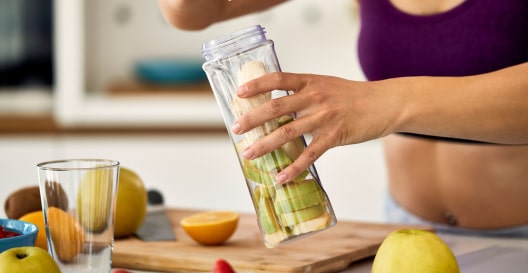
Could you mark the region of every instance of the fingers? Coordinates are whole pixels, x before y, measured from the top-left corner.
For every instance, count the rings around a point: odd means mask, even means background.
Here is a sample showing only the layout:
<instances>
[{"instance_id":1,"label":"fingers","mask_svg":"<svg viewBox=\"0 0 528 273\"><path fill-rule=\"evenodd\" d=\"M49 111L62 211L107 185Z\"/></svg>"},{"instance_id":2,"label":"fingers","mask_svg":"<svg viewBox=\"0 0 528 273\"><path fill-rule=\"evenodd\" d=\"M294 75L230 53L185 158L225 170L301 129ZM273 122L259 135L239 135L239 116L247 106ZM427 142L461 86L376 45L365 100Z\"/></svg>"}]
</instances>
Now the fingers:
<instances>
[{"instance_id":1,"label":"fingers","mask_svg":"<svg viewBox=\"0 0 528 273\"><path fill-rule=\"evenodd\" d=\"M240 117L240 118L233 123L231 130L236 134L241 134L245 133L254 128L268 121L282 116L287 115L294 113L299 109L300 105L300 100L297 100L294 98L295 94L293 95L287 96L279 98L271 99Z\"/></svg>"},{"instance_id":2,"label":"fingers","mask_svg":"<svg viewBox=\"0 0 528 273\"><path fill-rule=\"evenodd\" d=\"M246 132L260 125L269 120L285 115L296 113L302 106L303 99L294 97L298 94L295 93L291 95L272 99L263 104L236 120L231 128L234 133L241 134ZM273 90L285 90L297 92L304 86L304 81L302 75L290 73L277 72L264 75L257 79L248 82L237 89L237 95L241 98L247 98L259 94L269 92Z\"/></svg>"},{"instance_id":3,"label":"fingers","mask_svg":"<svg viewBox=\"0 0 528 273\"><path fill-rule=\"evenodd\" d=\"M310 127L306 120L301 118L284 125L278 128L268 135L260 139L247 147L243 154L245 158L251 160L273 151L283 144L301 136L304 131L311 131L304 128L310 128ZM314 138L314 140L310 143L293 163L276 176L276 181L279 183L287 182L298 176L312 164L318 158L326 151L328 145L324 145L326 139L318 138L320 139Z\"/></svg>"},{"instance_id":4,"label":"fingers","mask_svg":"<svg viewBox=\"0 0 528 273\"><path fill-rule=\"evenodd\" d=\"M302 90L305 87L309 77L299 74L278 72L267 74L259 78L248 82L237 89L237 95L241 98L248 98L258 94L269 92L273 90L284 90L293 91L292 95L272 99L262 104L258 107L245 114L235 121L231 129L236 134L242 134L247 132L254 128L263 124L268 121L281 116L299 112L305 107ZM251 160L273 151L282 145L298 137L302 136L304 132L308 132L313 130L307 119L300 118L278 128L266 136L251 144L243 153L245 158ZM323 145L315 141L308 146L299 156L294 162L277 175L276 180L279 183L287 182L301 174L305 170L319 157L324 153L325 149Z\"/></svg>"},{"instance_id":5,"label":"fingers","mask_svg":"<svg viewBox=\"0 0 528 273\"><path fill-rule=\"evenodd\" d=\"M275 72L264 75L257 79L248 82L242 85L237 89L236 93L239 97L244 98L253 96L257 94L268 92L274 90L285 90L298 91L304 86L303 82L305 81L303 76L299 74L280 72Z\"/></svg>"},{"instance_id":6,"label":"fingers","mask_svg":"<svg viewBox=\"0 0 528 273\"><path fill-rule=\"evenodd\" d=\"M256 141L247 147L244 152L244 156L248 159L254 159L260 156L268 153L273 151L282 145L296 138L301 136L304 132L300 129L302 126L302 121L295 121L284 125L278 128L266 136Z\"/></svg>"},{"instance_id":7,"label":"fingers","mask_svg":"<svg viewBox=\"0 0 528 273\"><path fill-rule=\"evenodd\" d=\"M305 149L295 161L282 171L276 176L276 181L279 183L284 183L290 181L299 175L305 170L309 168L311 164L317 160L324 152L326 149L316 141L307 146Z\"/></svg>"},{"instance_id":8,"label":"fingers","mask_svg":"<svg viewBox=\"0 0 528 273\"><path fill-rule=\"evenodd\" d=\"M319 158L327 149L323 139L314 139L304 150L295 161L277 175L276 180L279 183L284 183L289 181L298 176ZM255 159L276 149L276 143L285 143L291 140L295 138L294 136L299 137L298 132L301 132L291 128L290 123L281 127L280 127L272 133L263 138L260 139L248 147L246 149L243 153L244 157L250 160ZM288 141L283 141L287 139Z\"/></svg>"}]
</instances>

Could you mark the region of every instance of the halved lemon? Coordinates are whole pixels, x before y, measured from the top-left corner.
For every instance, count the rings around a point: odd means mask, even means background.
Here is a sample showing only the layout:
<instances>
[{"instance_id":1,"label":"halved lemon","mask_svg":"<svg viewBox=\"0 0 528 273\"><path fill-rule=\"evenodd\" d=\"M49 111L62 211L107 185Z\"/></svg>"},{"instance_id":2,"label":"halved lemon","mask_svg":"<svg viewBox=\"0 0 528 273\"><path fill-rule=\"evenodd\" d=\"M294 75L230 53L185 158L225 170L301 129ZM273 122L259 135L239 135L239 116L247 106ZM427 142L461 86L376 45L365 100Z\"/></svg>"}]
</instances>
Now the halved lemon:
<instances>
[{"instance_id":1,"label":"halved lemon","mask_svg":"<svg viewBox=\"0 0 528 273\"><path fill-rule=\"evenodd\" d=\"M237 227L239 218L239 213L232 211L205 211L188 216L182 219L180 223L185 232L195 241L203 245L220 245L229 239L235 231Z\"/></svg>"}]
</instances>

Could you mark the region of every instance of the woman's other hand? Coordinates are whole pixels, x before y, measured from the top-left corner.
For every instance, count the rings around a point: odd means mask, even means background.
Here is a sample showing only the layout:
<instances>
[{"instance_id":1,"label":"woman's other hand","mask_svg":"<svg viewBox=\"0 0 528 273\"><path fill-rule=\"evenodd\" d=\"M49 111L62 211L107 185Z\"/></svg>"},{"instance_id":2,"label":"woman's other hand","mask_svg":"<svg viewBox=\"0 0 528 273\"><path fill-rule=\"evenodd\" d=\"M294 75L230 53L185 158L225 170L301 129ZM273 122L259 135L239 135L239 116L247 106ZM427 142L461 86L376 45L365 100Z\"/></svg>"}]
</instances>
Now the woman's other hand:
<instances>
[{"instance_id":1,"label":"woman's other hand","mask_svg":"<svg viewBox=\"0 0 528 273\"><path fill-rule=\"evenodd\" d=\"M201 30L206 28L215 23L238 17L244 15L264 10L287 1L285 0L268 0L264 1L246 0L213 0L157 0L160 10L167 22L176 28L184 30Z\"/></svg>"}]
</instances>

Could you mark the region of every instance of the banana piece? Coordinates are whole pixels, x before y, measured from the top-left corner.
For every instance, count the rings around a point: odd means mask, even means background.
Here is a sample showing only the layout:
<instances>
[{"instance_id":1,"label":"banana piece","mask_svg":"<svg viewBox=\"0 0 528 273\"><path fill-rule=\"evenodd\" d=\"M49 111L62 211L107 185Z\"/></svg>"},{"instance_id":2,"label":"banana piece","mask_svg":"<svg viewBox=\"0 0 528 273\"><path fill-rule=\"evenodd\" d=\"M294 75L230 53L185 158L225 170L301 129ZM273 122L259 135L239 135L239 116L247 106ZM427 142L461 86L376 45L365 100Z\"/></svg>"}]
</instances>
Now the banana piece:
<instances>
[{"instance_id":1,"label":"banana piece","mask_svg":"<svg viewBox=\"0 0 528 273\"><path fill-rule=\"evenodd\" d=\"M266 135L278 127L277 125L274 125L274 121L269 121L262 125L257 127L245 133L244 136L250 145L257 140ZM241 98L234 96L232 103L232 110L236 117L238 118L249 111L255 107L251 106L252 105L246 102L246 101L255 99L253 98ZM261 95L257 95L258 98ZM257 103L252 103L253 105Z\"/></svg>"},{"instance_id":2,"label":"banana piece","mask_svg":"<svg viewBox=\"0 0 528 273\"><path fill-rule=\"evenodd\" d=\"M238 87L252 80L260 77L268 73L266 66L260 61L251 61L244 63L241 68L237 75ZM264 102L271 99L271 93L262 94ZM250 100L250 102L258 102L255 100Z\"/></svg>"},{"instance_id":3,"label":"banana piece","mask_svg":"<svg viewBox=\"0 0 528 273\"><path fill-rule=\"evenodd\" d=\"M237 96L233 97L231 108L234 115L238 118L246 113L271 99L271 93L270 92L263 94L259 94L249 98L241 98ZM243 64L237 76L239 86L249 81L262 76L268 73L267 69L261 61L251 61ZM276 129L278 125L276 120L270 120L263 125L255 128L245 134L247 141L251 144L260 138Z\"/></svg>"},{"instance_id":4,"label":"banana piece","mask_svg":"<svg viewBox=\"0 0 528 273\"><path fill-rule=\"evenodd\" d=\"M236 150L238 154L242 154L244 151L249 145L248 141L244 138L243 138L235 144L235 150Z\"/></svg>"}]
</instances>

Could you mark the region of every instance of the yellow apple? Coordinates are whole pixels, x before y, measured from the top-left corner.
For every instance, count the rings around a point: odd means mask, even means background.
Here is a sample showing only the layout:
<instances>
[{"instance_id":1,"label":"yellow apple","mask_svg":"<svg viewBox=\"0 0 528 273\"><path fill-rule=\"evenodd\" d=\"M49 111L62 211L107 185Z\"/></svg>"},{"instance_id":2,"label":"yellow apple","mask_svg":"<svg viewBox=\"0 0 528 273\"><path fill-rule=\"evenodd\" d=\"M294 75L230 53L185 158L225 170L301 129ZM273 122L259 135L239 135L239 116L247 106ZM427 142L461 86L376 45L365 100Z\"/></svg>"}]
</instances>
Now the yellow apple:
<instances>
[{"instance_id":1,"label":"yellow apple","mask_svg":"<svg viewBox=\"0 0 528 273\"><path fill-rule=\"evenodd\" d=\"M373 262L372 273L421 273L425 272L430 273L459 273L459 267L456 258L449 247L439 236L432 232L423 230L411 229L400 229L391 233L385 238L377 252Z\"/></svg>"},{"instance_id":2,"label":"yellow apple","mask_svg":"<svg viewBox=\"0 0 528 273\"><path fill-rule=\"evenodd\" d=\"M22 272L45 273L59 273L61 272L57 264L48 252L38 247L33 246L31 247L17 247L6 250L0 254L0 273L15 272Z\"/></svg>"},{"instance_id":3,"label":"yellow apple","mask_svg":"<svg viewBox=\"0 0 528 273\"><path fill-rule=\"evenodd\" d=\"M143 182L139 175L133 171L125 167L121 167L120 170L117 196L115 222L114 231L114 236L117 238L127 237L132 235L142 226L147 210L147 192Z\"/></svg>"}]
</instances>

